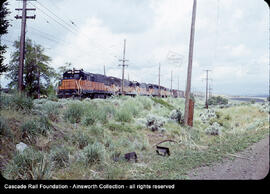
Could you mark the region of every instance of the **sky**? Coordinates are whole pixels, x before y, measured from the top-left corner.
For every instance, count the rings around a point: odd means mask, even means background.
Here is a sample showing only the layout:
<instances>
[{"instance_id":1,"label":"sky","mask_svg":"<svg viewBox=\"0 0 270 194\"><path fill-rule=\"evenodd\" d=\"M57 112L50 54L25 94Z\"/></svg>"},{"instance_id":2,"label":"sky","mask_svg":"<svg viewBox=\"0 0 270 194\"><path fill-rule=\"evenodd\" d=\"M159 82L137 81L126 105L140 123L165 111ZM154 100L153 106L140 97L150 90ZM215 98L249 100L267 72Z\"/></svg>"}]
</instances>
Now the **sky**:
<instances>
[{"instance_id":1,"label":"sky","mask_svg":"<svg viewBox=\"0 0 270 194\"><path fill-rule=\"evenodd\" d=\"M128 66L125 71L125 78L141 82L158 84L158 69L160 63L161 69L161 85L170 88L172 75L172 87L176 89L185 90L188 61L192 11L193 1L188 0L60 0L39 0L27 2L27 8L36 8L36 11L28 11L27 16L36 15L36 19L27 19L26 37L43 46L47 55L52 59L50 66L56 68L62 66L67 62L71 62L76 69L83 69L88 72L103 74L105 65L106 75L121 78L122 69L119 61L123 56L124 39L126 39L126 57ZM214 94L237 95L254 95L269 94L269 6L262 0L197 0L197 10L196 14L191 87L192 92L205 92L206 84L206 70L209 69L209 84ZM21 20L13 18L22 13L14 9L22 7L22 1L9 0L10 19L12 24L7 35L1 36L1 42L8 46L5 63L9 63L11 54L14 50L11 43L20 38ZM2 86L9 82L3 75L1 81Z\"/></svg>"}]
</instances>

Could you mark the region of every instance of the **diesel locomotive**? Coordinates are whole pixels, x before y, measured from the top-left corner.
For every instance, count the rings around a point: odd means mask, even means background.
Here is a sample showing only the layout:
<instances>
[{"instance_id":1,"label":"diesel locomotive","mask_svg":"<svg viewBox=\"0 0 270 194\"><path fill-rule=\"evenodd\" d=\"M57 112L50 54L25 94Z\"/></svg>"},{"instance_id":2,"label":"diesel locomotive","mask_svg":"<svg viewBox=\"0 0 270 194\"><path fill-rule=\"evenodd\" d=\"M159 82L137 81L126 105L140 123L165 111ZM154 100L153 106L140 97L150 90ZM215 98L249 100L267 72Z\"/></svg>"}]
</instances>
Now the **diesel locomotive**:
<instances>
[{"instance_id":1,"label":"diesel locomotive","mask_svg":"<svg viewBox=\"0 0 270 194\"><path fill-rule=\"evenodd\" d=\"M60 83L58 88L57 95L59 98L78 97L87 98L85 97L92 98L105 98L109 97L113 95L125 95L134 96L138 95L145 96L154 96L167 97L172 96L176 98L179 97L184 97L184 92L180 90L171 90L165 87L161 86L155 85L157 84L152 84L140 83L136 81L129 81L124 79L124 83L123 92L121 92L121 88L122 80L118 78L110 76L107 76L99 74L84 72L83 69L79 70L72 69L67 71L63 73L63 78Z\"/></svg>"}]
</instances>

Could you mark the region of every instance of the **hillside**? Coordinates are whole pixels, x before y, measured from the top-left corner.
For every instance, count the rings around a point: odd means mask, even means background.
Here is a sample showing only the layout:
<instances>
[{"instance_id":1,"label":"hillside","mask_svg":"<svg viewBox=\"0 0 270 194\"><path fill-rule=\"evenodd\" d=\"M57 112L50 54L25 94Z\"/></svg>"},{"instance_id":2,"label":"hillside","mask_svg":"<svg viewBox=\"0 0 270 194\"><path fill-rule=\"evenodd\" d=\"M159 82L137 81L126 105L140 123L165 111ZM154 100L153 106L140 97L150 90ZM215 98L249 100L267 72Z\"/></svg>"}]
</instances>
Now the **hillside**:
<instances>
[{"instance_id":1,"label":"hillside","mask_svg":"<svg viewBox=\"0 0 270 194\"><path fill-rule=\"evenodd\" d=\"M267 103L256 103L231 101L225 106L212 106L208 110L204 109L204 102L200 99L196 99L195 106L193 127L184 127L178 123L183 118L184 98L170 98L162 99L138 96L133 98L125 96L106 99L83 100L61 99L46 99L34 100L16 95L1 94L0 105L0 129L1 139L0 166L2 175L7 179L137 179L188 179L187 172L194 168L207 165L220 160L229 153L234 153L242 150L269 135L269 111ZM165 142L161 145L170 148L170 156L163 156L157 154L155 145L164 140L171 140L175 142ZM132 159L128 162L123 155L135 151L137 155L137 163ZM16 147L21 141L28 146L23 152L16 151Z\"/></svg>"}]
</instances>

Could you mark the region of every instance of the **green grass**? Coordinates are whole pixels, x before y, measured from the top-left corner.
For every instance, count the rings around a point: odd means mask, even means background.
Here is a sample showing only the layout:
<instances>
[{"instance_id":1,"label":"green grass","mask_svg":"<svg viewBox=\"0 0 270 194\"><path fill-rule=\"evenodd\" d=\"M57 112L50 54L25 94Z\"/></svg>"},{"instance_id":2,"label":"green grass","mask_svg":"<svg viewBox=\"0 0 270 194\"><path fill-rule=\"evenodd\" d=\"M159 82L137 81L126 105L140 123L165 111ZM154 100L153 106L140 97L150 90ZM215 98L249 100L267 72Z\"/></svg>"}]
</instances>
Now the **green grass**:
<instances>
[{"instance_id":1,"label":"green grass","mask_svg":"<svg viewBox=\"0 0 270 194\"><path fill-rule=\"evenodd\" d=\"M167 109L172 110L174 109L174 106L173 106L161 98L152 97L151 99L156 103L160 104L167 108Z\"/></svg>"}]
</instances>

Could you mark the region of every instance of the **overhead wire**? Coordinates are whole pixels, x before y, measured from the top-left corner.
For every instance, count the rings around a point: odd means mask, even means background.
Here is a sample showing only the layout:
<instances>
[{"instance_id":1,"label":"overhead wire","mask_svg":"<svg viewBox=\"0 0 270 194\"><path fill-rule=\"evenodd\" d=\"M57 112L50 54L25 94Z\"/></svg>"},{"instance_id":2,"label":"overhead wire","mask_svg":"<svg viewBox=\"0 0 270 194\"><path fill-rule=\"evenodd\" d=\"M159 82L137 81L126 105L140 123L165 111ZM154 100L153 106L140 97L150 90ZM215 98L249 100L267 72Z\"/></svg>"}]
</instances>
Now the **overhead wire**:
<instances>
[{"instance_id":1,"label":"overhead wire","mask_svg":"<svg viewBox=\"0 0 270 194\"><path fill-rule=\"evenodd\" d=\"M60 25L64 28L69 31L75 35L77 35L77 34L76 32L71 30L70 28L66 27L67 26L63 24L53 17L49 15L43 10L39 7L38 7L32 3L30 1L31 5L32 5L39 10L45 15L48 17L49 17L55 22ZM98 48L93 48L90 53L94 52L98 52L98 50L97 50ZM105 51L100 51L100 53L102 53ZM51 13L53 12L51 11L50 11ZM86 54L89 55L89 53ZM55 13L54 15L56 15ZM84 52L86 52L85 50Z\"/></svg>"},{"instance_id":2,"label":"overhead wire","mask_svg":"<svg viewBox=\"0 0 270 194\"><path fill-rule=\"evenodd\" d=\"M54 13L54 12L44 5L37 1L37 3L38 3L44 8L47 10L56 17L63 22L64 22L65 25L74 30L77 32L81 33L79 34L81 35L86 39L89 41L93 41L91 40L90 40L88 36L82 32L80 32L77 26L73 21L69 19L72 22L73 26L72 26L66 22L65 23L64 19L61 18ZM96 42L95 44L99 45L97 46L99 47L94 48L95 50L99 49L103 49L103 50L103 51L99 51L103 53L104 51L104 50L105 50L110 49L111 49L112 45L113 46L115 45L113 44L110 46L105 48L105 47L100 44Z\"/></svg>"}]
</instances>

